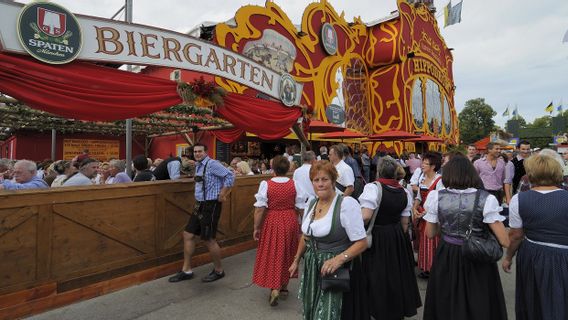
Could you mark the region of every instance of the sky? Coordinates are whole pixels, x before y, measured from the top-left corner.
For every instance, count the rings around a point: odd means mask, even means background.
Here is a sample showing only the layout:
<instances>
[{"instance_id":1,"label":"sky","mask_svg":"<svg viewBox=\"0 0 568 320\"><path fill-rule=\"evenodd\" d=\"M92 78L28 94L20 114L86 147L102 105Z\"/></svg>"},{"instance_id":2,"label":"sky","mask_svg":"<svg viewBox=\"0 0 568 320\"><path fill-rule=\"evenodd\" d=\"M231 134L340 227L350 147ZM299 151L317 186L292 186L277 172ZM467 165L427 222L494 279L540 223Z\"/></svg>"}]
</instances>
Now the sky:
<instances>
[{"instance_id":1,"label":"sky","mask_svg":"<svg viewBox=\"0 0 568 320\"><path fill-rule=\"evenodd\" d=\"M448 47L454 48L454 81L456 86L455 107L459 113L467 100L482 97L497 113L496 124L503 127L508 118L501 116L508 105L511 112L516 106L520 115L530 122L535 118L547 115L543 109L553 100L555 107L562 102L564 109L568 109L568 43L562 43L563 36L568 30L568 1L548 0L463 0L462 22L442 29L441 33ZM133 22L181 32L186 32L204 21L222 22L230 19L241 6L249 4L264 6L265 0L207 0L203 1L187 0L133 0ZM386 16L396 9L396 0L329 0L339 14L343 11L348 22L359 16L366 23ZM115 14L125 2L121 0L56 0L55 2L76 13L109 18ZM275 0L294 23L299 24L305 7L312 1L304 0ZM435 1L439 25L443 28L443 8L449 0ZM31 2L26 0L17 0L23 3Z\"/></svg>"}]
</instances>

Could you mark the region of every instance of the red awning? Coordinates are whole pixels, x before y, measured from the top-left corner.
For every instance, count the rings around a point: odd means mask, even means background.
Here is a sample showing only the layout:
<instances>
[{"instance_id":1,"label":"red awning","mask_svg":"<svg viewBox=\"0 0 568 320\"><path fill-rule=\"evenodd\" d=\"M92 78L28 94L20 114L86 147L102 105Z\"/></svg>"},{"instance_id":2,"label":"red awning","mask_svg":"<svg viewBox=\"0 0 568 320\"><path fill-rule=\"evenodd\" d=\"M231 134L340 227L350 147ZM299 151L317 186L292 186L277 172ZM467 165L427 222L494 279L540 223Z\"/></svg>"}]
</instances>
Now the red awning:
<instances>
[{"instance_id":1,"label":"red awning","mask_svg":"<svg viewBox=\"0 0 568 320\"><path fill-rule=\"evenodd\" d=\"M323 134L318 138L327 139L352 139L365 138L368 136L357 131L348 129L343 130L345 131L339 132L332 132Z\"/></svg>"},{"instance_id":2,"label":"red awning","mask_svg":"<svg viewBox=\"0 0 568 320\"><path fill-rule=\"evenodd\" d=\"M367 140L374 141L392 141L409 139L414 138L419 138L419 136L405 131L397 130L389 130L391 131L386 131L382 133L370 135Z\"/></svg>"},{"instance_id":3,"label":"red awning","mask_svg":"<svg viewBox=\"0 0 568 320\"><path fill-rule=\"evenodd\" d=\"M426 135L422 135L417 138L412 138L403 140L406 142L443 142L444 140L440 138Z\"/></svg>"},{"instance_id":4,"label":"red awning","mask_svg":"<svg viewBox=\"0 0 568 320\"><path fill-rule=\"evenodd\" d=\"M30 107L68 118L93 121L110 121L132 118L156 112L181 103L181 99L177 92L177 82L141 74L128 72L77 61L63 65L50 65L39 62L29 57L0 53L0 91L25 103ZM224 142L234 141L245 131L253 133L264 139L278 139L288 135L289 129L301 115L301 108L287 108L282 103L231 93L225 96L223 107L216 111L237 128L214 133Z\"/></svg>"}]
</instances>

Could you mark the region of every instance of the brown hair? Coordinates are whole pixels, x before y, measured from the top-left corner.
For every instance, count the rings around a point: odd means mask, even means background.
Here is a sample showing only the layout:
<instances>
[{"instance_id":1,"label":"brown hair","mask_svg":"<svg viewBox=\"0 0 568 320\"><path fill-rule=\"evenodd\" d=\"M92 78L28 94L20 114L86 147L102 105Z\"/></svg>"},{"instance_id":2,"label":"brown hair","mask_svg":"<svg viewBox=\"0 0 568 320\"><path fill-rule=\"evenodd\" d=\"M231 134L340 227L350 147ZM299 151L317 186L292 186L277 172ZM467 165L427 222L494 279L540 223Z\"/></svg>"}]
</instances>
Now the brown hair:
<instances>
[{"instance_id":1,"label":"brown hair","mask_svg":"<svg viewBox=\"0 0 568 320\"><path fill-rule=\"evenodd\" d=\"M285 157L279 155L275 157L274 157L272 161L272 168L277 176L282 176L286 175L290 167L290 163L288 159Z\"/></svg>"},{"instance_id":2,"label":"brown hair","mask_svg":"<svg viewBox=\"0 0 568 320\"><path fill-rule=\"evenodd\" d=\"M439 153L435 152L428 152L423 155L423 159L421 160L428 160L430 165L433 165L434 167L434 171L438 172L441 166L441 156Z\"/></svg>"},{"instance_id":3,"label":"brown hair","mask_svg":"<svg viewBox=\"0 0 568 320\"><path fill-rule=\"evenodd\" d=\"M330 161L326 160L319 160L321 161L316 161L311 167L309 177L310 175L310 180L313 180L318 173L318 172L322 171L326 174L329 175L330 178L334 184L337 180L338 176L338 173L335 167Z\"/></svg>"},{"instance_id":4,"label":"brown hair","mask_svg":"<svg viewBox=\"0 0 568 320\"><path fill-rule=\"evenodd\" d=\"M551 156L537 154L531 156L524 161L524 166L530 183L534 186L553 186L560 185L563 180L563 171L559 162Z\"/></svg>"},{"instance_id":5,"label":"brown hair","mask_svg":"<svg viewBox=\"0 0 568 320\"><path fill-rule=\"evenodd\" d=\"M463 156L453 156L443 168L442 179L443 185L448 188L463 190L470 188L482 188L483 184L475 168L469 159Z\"/></svg>"}]
</instances>

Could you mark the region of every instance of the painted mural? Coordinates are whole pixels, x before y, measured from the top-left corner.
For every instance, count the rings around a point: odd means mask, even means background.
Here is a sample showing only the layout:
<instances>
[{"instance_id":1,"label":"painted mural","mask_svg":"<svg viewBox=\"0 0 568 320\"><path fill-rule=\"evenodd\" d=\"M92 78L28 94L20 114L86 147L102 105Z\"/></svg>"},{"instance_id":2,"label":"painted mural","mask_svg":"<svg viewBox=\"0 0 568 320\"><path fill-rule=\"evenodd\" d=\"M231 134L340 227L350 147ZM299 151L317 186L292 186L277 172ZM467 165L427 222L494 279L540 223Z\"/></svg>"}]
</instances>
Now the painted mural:
<instances>
[{"instance_id":1,"label":"painted mural","mask_svg":"<svg viewBox=\"0 0 568 320\"><path fill-rule=\"evenodd\" d=\"M215 31L215 41L221 46L246 55L281 73L290 73L296 81L303 83L302 103L306 108L309 117L339 124L369 134L378 133L393 129L442 137L448 143L453 144L458 141L457 120L454 104L454 90L452 68L453 57L440 34L436 19L428 6L421 3L411 4L403 0L397 0L398 11L374 26L367 26L358 17L349 23L325 0L308 4L305 10L299 27L295 26L277 4L268 0L264 6L245 6L239 9L234 17L236 25L218 24ZM225 79L217 78L217 83L229 91L254 95L251 89ZM337 51L326 51L322 35L331 33L329 27L334 29L337 39ZM398 143L395 147L399 152L404 146Z\"/></svg>"}]
</instances>

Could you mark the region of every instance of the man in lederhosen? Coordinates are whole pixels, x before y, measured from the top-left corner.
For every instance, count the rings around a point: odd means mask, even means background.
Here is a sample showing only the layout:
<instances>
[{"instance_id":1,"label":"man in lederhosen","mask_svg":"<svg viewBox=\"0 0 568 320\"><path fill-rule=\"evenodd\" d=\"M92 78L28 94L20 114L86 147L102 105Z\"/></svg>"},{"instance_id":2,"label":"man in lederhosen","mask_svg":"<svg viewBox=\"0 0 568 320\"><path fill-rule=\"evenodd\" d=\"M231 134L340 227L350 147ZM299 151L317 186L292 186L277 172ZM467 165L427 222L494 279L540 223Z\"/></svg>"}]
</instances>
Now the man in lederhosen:
<instances>
[{"instance_id":1,"label":"man in lederhosen","mask_svg":"<svg viewBox=\"0 0 568 320\"><path fill-rule=\"evenodd\" d=\"M196 161L195 182L195 197L196 201L193 213L183 233L184 245L184 263L181 271L169 278L169 282L177 282L190 279L194 276L191 265L191 258L195 249L195 236L199 235L206 245L210 253L214 264L214 268L206 277L202 278L202 282L210 282L218 280L224 277L225 275L221 262L221 250L216 240L216 233L221 211L221 205L227 198L234 181L234 175L218 161L208 157L206 146L198 143L194 145L193 152Z\"/></svg>"}]
</instances>

